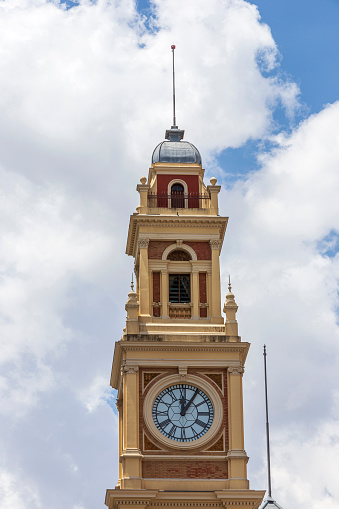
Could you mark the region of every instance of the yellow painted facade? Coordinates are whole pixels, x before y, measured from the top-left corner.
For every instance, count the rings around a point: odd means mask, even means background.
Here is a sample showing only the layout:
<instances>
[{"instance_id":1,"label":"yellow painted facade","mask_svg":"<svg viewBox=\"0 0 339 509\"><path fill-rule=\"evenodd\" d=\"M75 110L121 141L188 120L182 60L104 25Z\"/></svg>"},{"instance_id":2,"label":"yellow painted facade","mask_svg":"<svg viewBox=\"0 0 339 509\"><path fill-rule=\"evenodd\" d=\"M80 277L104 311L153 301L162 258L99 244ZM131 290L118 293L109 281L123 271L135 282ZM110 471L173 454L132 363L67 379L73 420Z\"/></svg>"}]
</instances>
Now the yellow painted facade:
<instances>
[{"instance_id":1,"label":"yellow painted facade","mask_svg":"<svg viewBox=\"0 0 339 509\"><path fill-rule=\"evenodd\" d=\"M119 413L119 479L115 488L107 490L106 504L110 509L150 507L158 508L189 507L257 509L265 492L250 490L247 475L247 455L244 448L242 379L249 344L240 340L236 318L237 305L230 289L223 308L226 318L224 322L221 307L219 258L229 218L219 216L218 195L220 188L214 178L205 186L202 166L194 162L153 162L147 177L141 178L137 190L140 195L140 204L130 218L126 252L135 259L136 288L130 291L126 305L127 319L122 338L115 345L111 379L111 386L118 390L117 405ZM210 410L203 412L198 409L208 404ZM169 407L168 412L158 410Z\"/></svg>"}]
</instances>

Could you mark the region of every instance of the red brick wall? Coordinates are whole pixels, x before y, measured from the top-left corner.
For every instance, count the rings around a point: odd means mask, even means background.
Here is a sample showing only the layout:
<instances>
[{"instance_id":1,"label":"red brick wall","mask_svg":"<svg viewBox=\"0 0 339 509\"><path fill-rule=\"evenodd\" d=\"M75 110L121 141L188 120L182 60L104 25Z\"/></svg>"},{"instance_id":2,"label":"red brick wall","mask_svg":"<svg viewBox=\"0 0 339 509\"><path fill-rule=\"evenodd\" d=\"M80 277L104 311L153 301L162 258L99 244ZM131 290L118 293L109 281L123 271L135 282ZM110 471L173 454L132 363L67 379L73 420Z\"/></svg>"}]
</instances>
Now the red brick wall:
<instances>
[{"instance_id":1,"label":"red brick wall","mask_svg":"<svg viewBox=\"0 0 339 509\"><path fill-rule=\"evenodd\" d=\"M162 255L164 251L169 245L173 245L174 243L170 241L150 241L148 248L148 255L149 259L155 259L160 260L162 259ZM211 260L211 251L210 246L208 242L191 242L189 241L184 243L192 248L196 253L198 260Z\"/></svg>"},{"instance_id":2,"label":"red brick wall","mask_svg":"<svg viewBox=\"0 0 339 509\"><path fill-rule=\"evenodd\" d=\"M210 246L208 242L188 242L190 241L184 243L186 244L192 248L196 252L198 260L211 260L211 250Z\"/></svg>"},{"instance_id":3,"label":"red brick wall","mask_svg":"<svg viewBox=\"0 0 339 509\"><path fill-rule=\"evenodd\" d=\"M153 302L160 302L161 298L160 297L160 272L153 272ZM153 307L153 316L158 317L160 317L160 308L160 306Z\"/></svg>"},{"instance_id":4,"label":"red brick wall","mask_svg":"<svg viewBox=\"0 0 339 509\"><path fill-rule=\"evenodd\" d=\"M153 272L153 302L160 302L160 272Z\"/></svg>"},{"instance_id":5,"label":"red brick wall","mask_svg":"<svg viewBox=\"0 0 339 509\"><path fill-rule=\"evenodd\" d=\"M206 280L206 273L199 272L199 302L205 304L207 303L207 299ZM200 307L200 317L203 318L207 318L207 308L205 307Z\"/></svg>"},{"instance_id":6,"label":"red brick wall","mask_svg":"<svg viewBox=\"0 0 339 509\"><path fill-rule=\"evenodd\" d=\"M168 246L173 244L173 242L169 241L151 241L149 242L148 251L148 255L149 259L153 259L160 260L162 259L162 255L164 251Z\"/></svg>"},{"instance_id":7,"label":"red brick wall","mask_svg":"<svg viewBox=\"0 0 339 509\"><path fill-rule=\"evenodd\" d=\"M188 189L188 193L199 194L199 184L198 175L157 175L157 195L164 194L168 195L168 185L172 180L177 179L184 181L187 185Z\"/></svg>"},{"instance_id":8,"label":"red brick wall","mask_svg":"<svg viewBox=\"0 0 339 509\"><path fill-rule=\"evenodd\" d=\"M166 478L203 479L227 479L228 474L226 461L198 461L193 459L191 460L168 461L148 460L144 460L142 464L142 478Z\"/></svg>"},{"instance_id":9,"label":"red brick wall","mask_svg":"<svg viewBox=\"0 0 339 509\"><path fill-rule=\"evenodd\" d=\"M207 303L206 286L206 273L199 272L199 299L200 303Z\"/></svg>"},{"instance_id":10,"label":"red brick wall","mask_svg":"<svg viewBox=\"0 0 339 509\"><path fill-rule=\"evenodd\" d=\"M144 427L143 412L144 399L150 389L160 378L164 378L169 375L178 373L177 368L154 368L142 369L139 370L139 400L140 404L139 423L139 437L143 455L144 456L143 464L146 460L148 454L159 456L165 454L171 456L175 456L183 454L180 448L174 449L165 447L150 433L149 437L154 444L162 450L153 450L151 451L143 450L143 431ZM207 376L201 373L201 368L189 368L187 373L200 376L214 387L220 395L223 408L223 419L220 430L212 442L214 443L224 431L226 452L228 450L228 413L227 390L227 370L222 370L223 376L223 391L221 391L217 384ZM187 451L187 456L189 456L188 462L192 461L192 465L195 461L193 456L207 454L209 455L224 456L225 452L219 451L212 452L206 451L209 445ZM143 393L142 389L142 380L144 372L153 372L156 371L162 373L162 375L149 383ZM180 466L184 463L180 460L176 463L172 461L162 462L171 466ZM221 373L220 369L212 368L207 371L210 373ZM185 478L186 474L182 474L182 478ZM218 464L223 464L219 460ZM153 462L158 464L158 461Z\"/></svg>"}]
</instances>

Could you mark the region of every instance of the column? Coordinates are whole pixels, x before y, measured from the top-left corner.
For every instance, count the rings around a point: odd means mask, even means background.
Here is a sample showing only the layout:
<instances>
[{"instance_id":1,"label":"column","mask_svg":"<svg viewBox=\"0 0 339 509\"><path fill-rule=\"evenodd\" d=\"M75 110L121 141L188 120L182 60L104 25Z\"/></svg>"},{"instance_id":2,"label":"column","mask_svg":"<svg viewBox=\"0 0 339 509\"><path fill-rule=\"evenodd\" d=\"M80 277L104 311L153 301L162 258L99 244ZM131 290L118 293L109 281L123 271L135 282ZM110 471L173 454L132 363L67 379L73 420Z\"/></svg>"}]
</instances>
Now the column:
<instances>
[{"instance_id":1,"label":"column","mask_svg":"<svg viewBox=\"0 0 339 509\"><path fill-rule=\"evenodd\" d=\"M119 479L117 485L117 486L121 487L121 480L123 475L122 470L122 461L123 443L122 445L123 437L123 410L122 399L117 399L116 403L116 407L118 411L119 425Z\"/></svg>"},{"instance_id":2,"label":"column","mask_svg":"<svg viewBox=\"0 0 339 509\"><path fill-rule=\"evenodd\" d=\"M197 269L193 268L192 271L192 289L191 298L193 303L192 318L192 319L197 320L199 319L199 273Z\"/></svg>"},{"instance_id":3,"label":"column","mask_svg":"<svg viewBox=\"0 0 339 509\"><path fill-rule=\"evenodd\" d=\"M149 239L145 238L140 238L138 241L138 245L140 253L139 276L139 293L140 315L143 316L150 316L150 308L149 304L150 300L149 285L148 255L148 249Z\"/></svg>"},{"instance_id":4,"label":"column","mask_svg":"<svg viewBox=\"0 0 339 509\"><path fill-rule=\"evenodd\" d=\"M162 270L161 273L161 292L162 312L162 317L163 319L167 319L169 318L168 309L168 298L169 294L168 283L168 274L167 270Z\"/></svg>"},{"instance_id":5,"label":"column","mask_svg":"<svg viewBox=\"0 0 339 509\"><path fill-rule=\"evenodd\" d=\"M207 273L207 292L208 312L207 314L208 318L211 318L212 314L212 282L212 274L211 270L208 270Z\"/></svg>"},{"instance_id":6,"label":"column","mask_svg":"<svg viewBox=\"0 0 339 509\"><path fill-rule=\"evenodd\" d=\"M146 214L148 211L148 196L149 188L150 186L146 184L148 178L144 177L143 176L140 180L141 184L137 184L137 190L140 194L140 205L138 208L138 212L141 214Z\"/></svg>"},{"instance_id":7,"label":"column","mask_svg":"<svg viewBox=\"0 0 339 509\"><path fill-rule=\"evenodd\" d=\"M228 462L229 489L248 489L249 485L247 478L247 464L248 458L244 448L244 438L243 407L242 378L244 370L243 366L233 367L228 368L228 391L229 401L228 405L229 411L229 441Z\"/></svg>"},{"instance_id":8,"label":"column","mask_svg":"<svg viewBox=\"0 0 339 509\"><path fill-rule=\"evenodd\" d=\"M216 178L211 178L210 181L212 185L211 186L207 186L207 190L210 196L210 206L211 212L214 216L219 214L218 205L218 193L220 192L221 186L216 186L217 180Z\"/></svg>"},{"instance_id":9,"label":"column","mask_svg":"<svg viewBox=\"0 0 339 509\"><path fill-rule=\"evenodd\" d=\"M213 320L217 319L219 324L221 317L221 302L220 277L219 256L219 252L221 241L212 239L214 240L210 240L211 251L212 261L211 290L211 319Z\"/></svg>"},{"instance_id":10,"label":"column","mask_svg":"<svg viewBox=\"0 0 339 509\"><path fill-rule=\"evenodd\" d=\"M126 366L122 367L123 385L123 448L121 456L122 458L122 468L121 489L141 489L141 452L139 448L139 392L138 388L139 384L138 370L138 366Z\"/></svg>"}]
</instances>

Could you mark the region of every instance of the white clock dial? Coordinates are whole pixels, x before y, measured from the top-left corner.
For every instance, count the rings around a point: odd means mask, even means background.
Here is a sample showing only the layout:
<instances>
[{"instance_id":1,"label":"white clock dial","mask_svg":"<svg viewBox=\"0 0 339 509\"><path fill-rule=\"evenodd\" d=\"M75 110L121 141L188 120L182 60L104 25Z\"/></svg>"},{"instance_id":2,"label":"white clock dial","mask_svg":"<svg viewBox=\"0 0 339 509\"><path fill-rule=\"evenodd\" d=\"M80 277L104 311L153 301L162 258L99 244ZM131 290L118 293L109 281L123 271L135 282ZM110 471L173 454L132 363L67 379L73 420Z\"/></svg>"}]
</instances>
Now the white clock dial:
<instances>
[{"instance_id":1,"label":"white clock dial","mask_svg":"<svg viewBox=\"0 0 339 509\"><path fill-rule=\"evenodd\" d=\"M161 392L156 398L153 405L152 414L154 423L158 430L166 437L172 440L180 442L188 442L196 440L203 436L210 428L212 424L214 416L213 406L208 396L199 388L192 385L179 383L168 387Z\"/></svg>"}]
</instances>

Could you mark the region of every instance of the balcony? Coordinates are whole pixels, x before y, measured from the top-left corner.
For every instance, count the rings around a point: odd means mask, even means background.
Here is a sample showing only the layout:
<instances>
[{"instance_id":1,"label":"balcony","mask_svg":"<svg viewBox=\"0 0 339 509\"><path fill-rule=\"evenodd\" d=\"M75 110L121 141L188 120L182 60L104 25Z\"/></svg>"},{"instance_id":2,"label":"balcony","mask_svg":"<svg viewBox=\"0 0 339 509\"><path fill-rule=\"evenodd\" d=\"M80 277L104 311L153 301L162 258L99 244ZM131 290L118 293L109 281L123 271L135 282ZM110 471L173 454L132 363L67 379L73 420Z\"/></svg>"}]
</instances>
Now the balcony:
<instances>
[{"instance_id":1,"label":"balcony","mask_svg":"<svg viewBox=\"0 0 339 509\"><path fill-rule=\"evenodd\" d=\"M169 303L169 317L172 319L190 319L191 317L191 304Z\"/></svg>"},{"instance_id":2,"label":"balcony","mask_svg":"<svg viewBox=\"0 0 339 509\"><path fill-rule=\"evenodd\" d=\"M148 207L151 208L183 209L205 209L210 208L210 196L207 194L197 194L193 193L185 194L181 193L163 194L158 194L148 193Z\"/></svg>"}]
</instances>

